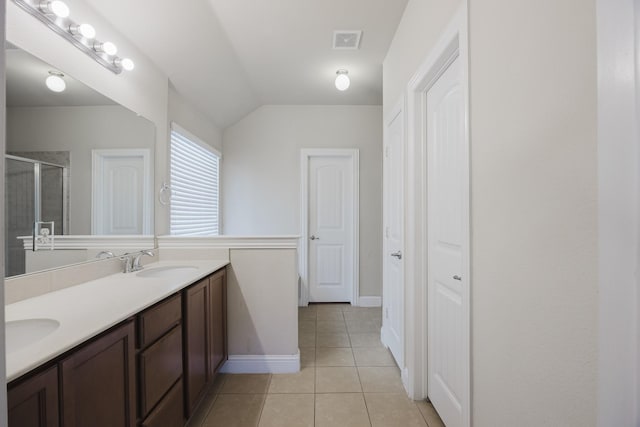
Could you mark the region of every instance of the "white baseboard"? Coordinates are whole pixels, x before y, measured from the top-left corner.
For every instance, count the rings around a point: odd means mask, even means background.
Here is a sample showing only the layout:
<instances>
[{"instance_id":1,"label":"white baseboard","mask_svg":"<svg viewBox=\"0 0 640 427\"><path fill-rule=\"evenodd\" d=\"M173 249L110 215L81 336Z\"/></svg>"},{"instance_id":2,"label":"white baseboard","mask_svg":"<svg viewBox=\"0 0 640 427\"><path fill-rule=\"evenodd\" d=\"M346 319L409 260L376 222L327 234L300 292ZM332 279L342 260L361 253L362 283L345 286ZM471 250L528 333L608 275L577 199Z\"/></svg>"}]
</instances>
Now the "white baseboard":
<instances>
[{"instance_id":1,"label":"white baseboard","mask_svg":"<svg viewBox=\"0 0 640 427\"><path fill-rule=\"evenodd\" d=\"M361 296L358 300L358 306L363 307L381 307L382 305L382 297L380 296Z\"/></svg>"},{"instance_id":2,"label":"white baseboard","mask_svg":"<svg viewBox=\"0 0 640 427\"><path fill-rule=\"evenodd\" d=\"M238 374L253 373L251 374L270 373L276 374L279 373L295 373L300 371L300 352L294 355L229 355L228 359L222 367L220 372L225 373Z\"/></svg>"},{"instance_id":3,"label":"white baseboard","mask_svg":"<svg viewBox=\"0 0 640 427\"><path fill-rule=\"evenodd\" d=\"M409 388L408 384L409 380L409 374L408 369L406 366L405 368L401 370L401 380L406 392L409 393Z\"/></svg>"}]
</instances>

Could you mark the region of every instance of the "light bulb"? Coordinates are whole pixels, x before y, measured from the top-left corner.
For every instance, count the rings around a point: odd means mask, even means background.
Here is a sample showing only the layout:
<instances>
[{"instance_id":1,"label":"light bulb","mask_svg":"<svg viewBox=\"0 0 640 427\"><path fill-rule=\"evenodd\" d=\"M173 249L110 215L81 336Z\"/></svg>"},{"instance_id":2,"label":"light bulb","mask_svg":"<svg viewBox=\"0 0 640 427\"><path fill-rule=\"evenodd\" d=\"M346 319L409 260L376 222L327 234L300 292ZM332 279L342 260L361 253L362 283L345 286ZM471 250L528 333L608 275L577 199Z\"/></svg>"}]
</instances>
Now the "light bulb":
<instances>
[{"instance_id":1,"label":"light bulb","mask_svg":"<svg viewBox=\"0 0 640 427\"><path fill-rule=\"evenodd\" d=\"M94 27L89 24L82 24L78 25L73 25L69 27L69 32L74 35L79 35L87 39L91 39L95 38L96 34Z\"/></svg>"},{"instance_id":2,"label":"light bulb","mask_svg":"<svg viewBox=\"0 0 640 427\"><path fill-rule=\"evenodd\" d=\"M66 84L63 78L63 74L54 72L49 72L50 74L45 80L46 85L51 91L56 92L63 92L66 88Z\"/></svg>"},{"instance_id":3,"label":"light bulb","mask_svg":"<svg viewBox=\"0 0 640 427\"><path fill-rule=\"evenodd\" d=\"M115 55L117 53L117 49L116 45L111 42L105 42L103 43L98 43L94 44L94 50L98 51L99 52L103 52L111 56Z\"/></svg>"},{"instance_id":4,"label":"light bulb","mask_svg":"<svg viewBox=\"0 0 640 427\"><path fill-rule=\"evenodd\" d=\"M54 0L48 3L48 9L54 14L60 18L66 18L69 16L70 12L69 7L62 1L58 0Z\"/></svg>"},{"instance_id":5,"label":"light bulb","mask_svg":"<svg viewBox=\"0 0 640 427\"><path fill-rule=\"evenodd\" d=\"M88 39L94 39L96 35L96 31L92 25L88 24L84 23L84 24L79 25L78 30L79 34Z\"/></svg>"},{"instance_id":6,"label":"light bulb","mask_svg":"<svg viewBox=\"0 0 640 427\"><path fill-rule=\"evenodd\" d=\"M120 64L124 70L128 71L132 71L135 67L135 65L133 61L131 59L127 58L123 58L120 62Z\"/></svg>"},{"instance_id":7,"label":"light bulb","mask_svg":"<svg viewBox=\"0 0 640 427\"><path fill-rule=\"evenodd\" d=\"M337 76L335 80L335 85L338 90L343 91L347 90L349 88L350 84L350 80L348 76L348 71L346 70L339 70L336 72Z\"/></svg>"}]
</instances>

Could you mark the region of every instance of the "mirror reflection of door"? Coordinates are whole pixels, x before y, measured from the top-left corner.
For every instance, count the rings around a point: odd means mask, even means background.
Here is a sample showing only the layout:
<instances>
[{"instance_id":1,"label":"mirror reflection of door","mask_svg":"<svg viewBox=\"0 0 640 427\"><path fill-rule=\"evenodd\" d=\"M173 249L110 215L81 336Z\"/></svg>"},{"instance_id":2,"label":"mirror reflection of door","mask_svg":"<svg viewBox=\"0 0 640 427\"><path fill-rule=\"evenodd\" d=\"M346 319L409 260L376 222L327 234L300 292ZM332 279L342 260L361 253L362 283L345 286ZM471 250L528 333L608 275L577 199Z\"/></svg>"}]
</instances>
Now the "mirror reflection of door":
<instances>
[{"instance_id":1,"label":"mirror reflection of door","mask_svg":"<svg viewBox=\"0 0 640 427\"><path fill-rule=\"evenodd\" d=\"M145 221L149 216L151 193L150 150L144 149L124 149L120 150L92 150L93 164L92 178L93 184L92 199L92 234L107 235L128 235L151 234L150 221Z\"/></svg>"}]
</instances>

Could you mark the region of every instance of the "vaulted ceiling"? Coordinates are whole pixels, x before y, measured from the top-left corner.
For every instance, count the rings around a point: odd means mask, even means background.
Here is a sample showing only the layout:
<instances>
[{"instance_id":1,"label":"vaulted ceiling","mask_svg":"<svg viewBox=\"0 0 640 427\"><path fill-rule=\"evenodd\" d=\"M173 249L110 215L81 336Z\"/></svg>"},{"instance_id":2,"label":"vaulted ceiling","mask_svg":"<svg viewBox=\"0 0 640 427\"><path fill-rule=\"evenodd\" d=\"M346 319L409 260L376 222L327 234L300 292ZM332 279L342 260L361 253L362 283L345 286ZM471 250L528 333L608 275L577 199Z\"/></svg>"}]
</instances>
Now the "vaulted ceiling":
<instances>
[{"instance_id":1,"label":"vaulted ceiling","mask_svg":"<svg viewBox=\"0 0 640 427\"><path fill-rule=\"evenodd\" d=\"M256 108L264 104L325 105L376 105L382 103L382 62L408 0L93 0L86 0L153 60L168 77L178 92L222 128L234 123ZM332 50L333 30L363 30L360 50ZM332 85L338 68L349 69L351 88L343 93Z\"/></svg>"}]
</instances>

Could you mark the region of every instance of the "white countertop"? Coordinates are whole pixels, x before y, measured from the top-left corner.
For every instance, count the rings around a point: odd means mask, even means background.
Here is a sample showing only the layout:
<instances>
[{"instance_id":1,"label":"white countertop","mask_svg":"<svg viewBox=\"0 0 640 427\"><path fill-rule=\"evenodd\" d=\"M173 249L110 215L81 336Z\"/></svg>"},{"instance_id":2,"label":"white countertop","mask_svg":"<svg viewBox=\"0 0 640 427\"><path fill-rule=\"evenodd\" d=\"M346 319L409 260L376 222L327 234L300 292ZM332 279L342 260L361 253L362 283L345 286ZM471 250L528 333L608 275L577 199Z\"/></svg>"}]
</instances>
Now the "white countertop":
<instances>
[{"instance_id":1,"label":"white countertop","mask_svg":"<svg viewBox=\"0 0 640 427\"><path fill-rule=\"evenodd\" d=\"M44 338L15 351L8 347L6 356L7 382L11 381L113 326L230 263L224 260L213 261L163 261L145 265L145 270L156 267L177 266L189 265L197 268L183 274L169 278L151 278L139 277L134 273L120 273L109 276L5 306L5 322L24 319L53 319L59 322L61 326Z\"/></svg>"}]
</instances>

